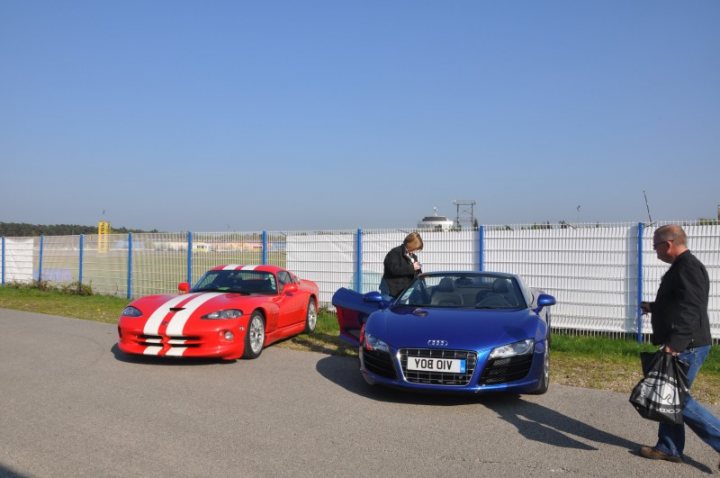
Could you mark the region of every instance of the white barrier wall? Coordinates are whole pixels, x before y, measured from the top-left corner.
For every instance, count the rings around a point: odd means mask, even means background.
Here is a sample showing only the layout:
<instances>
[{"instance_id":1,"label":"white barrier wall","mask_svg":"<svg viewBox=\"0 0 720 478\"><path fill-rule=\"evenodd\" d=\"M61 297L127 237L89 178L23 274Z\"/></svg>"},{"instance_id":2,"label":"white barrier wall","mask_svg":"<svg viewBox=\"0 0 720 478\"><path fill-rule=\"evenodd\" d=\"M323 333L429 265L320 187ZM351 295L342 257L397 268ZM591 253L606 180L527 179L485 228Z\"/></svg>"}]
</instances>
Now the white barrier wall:
<instances>
[{"instance_id":1,"label":"white barrier wall","mask_svg":"<svg viewBox=\"0 0 720 478\"><path fill-rule=\"evenodd\" d=\"M286 268L302 278L316 282L320 290L319 302L324 305L330 304L333 293L340 287L353 288L355 258L356 234L349 232L327 233L298 233L287 236L286 249Z\"/></svg>"},{"instance_id":2,"label":"white barrier wall","mask_svg":"<svg viewBox=\"0 0 720 478\"><path fill-rule=\"evenodd\" d=\"M34 257L34 238L5 238L5 280L9 282L27 283L33 281Z\"/></svg>"},{"instance_id":3,"label":"white barrier wall","mask_svg":"<svg viewBox=\"0 0 720 478\"><path fill-rule=\"evenodd\" d=\"M637 241L637 229L625 227L607 227L609 228L497 230L485 231L485 270L514 273L522 277L528 286L539 288L556 297L558 303L552 310L553 327L616 332L632 331L635 321L636 285L638 276L636 255Z\"/></svg>"},{"instance_id":4,"label":"white barrier wall","mask_svg":"<svg viewBox=\"0 0 720 478\"><path fill-rule=\"evenodd\" d=\"M484 270L519 274L529 287L542 289L555 296L558 302L552 311L553 328L633 334L637 333L639 280L638 245L639 226L626 224L577 227L514 226L497 227L485 226L482 239L479 231L438 231L422 232L425 247L418 255L424 271L457 270L476 270L480 269L481 243ZM357 233L348 232L341 237L328 233L298 236L288 235L287 266L297 274L317 281L321 289L321 302L327 306L335 290L340 287L354 288ZM709 312L713 337L720 338L720 226L685 226L690 248L706 264L711 280ZM382 276L384 255L399 244L412 229L404 230L365 230L361 232L362 279L361 292L377 290ZM669 266L657 259L652 248L653 228L643 228L642 245L642 300L653 300L661 277ZM650 333L649 317L643 317L642 333Z\"/></svg>"}]
</instances>

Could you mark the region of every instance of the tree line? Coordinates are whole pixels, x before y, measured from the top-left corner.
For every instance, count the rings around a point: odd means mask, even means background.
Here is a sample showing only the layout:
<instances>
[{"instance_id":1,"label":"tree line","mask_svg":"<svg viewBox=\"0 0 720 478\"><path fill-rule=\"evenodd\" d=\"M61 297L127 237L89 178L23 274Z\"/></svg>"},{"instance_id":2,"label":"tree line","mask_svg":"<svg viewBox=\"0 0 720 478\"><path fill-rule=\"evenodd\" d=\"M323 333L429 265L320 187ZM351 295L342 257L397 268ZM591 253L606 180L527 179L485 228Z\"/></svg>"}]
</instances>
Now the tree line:
<instances>
[{"instance_id":1,"label":"tree line","mask_svg":"<svg viewBox=\"0 0 720 478\"><path fill-rule=\"evenodd\" d=\"M0 236L13 237L44 236L61 236L87 234L98 234L97 226L89 226L69 224L43 225L24 223L0 222ZM150 231L135 229L128 229L124 227L111 227L111 233L121 234L130 232L135 233L156 233L160 231L155 229Z\"/></svg>"}]
</instances>

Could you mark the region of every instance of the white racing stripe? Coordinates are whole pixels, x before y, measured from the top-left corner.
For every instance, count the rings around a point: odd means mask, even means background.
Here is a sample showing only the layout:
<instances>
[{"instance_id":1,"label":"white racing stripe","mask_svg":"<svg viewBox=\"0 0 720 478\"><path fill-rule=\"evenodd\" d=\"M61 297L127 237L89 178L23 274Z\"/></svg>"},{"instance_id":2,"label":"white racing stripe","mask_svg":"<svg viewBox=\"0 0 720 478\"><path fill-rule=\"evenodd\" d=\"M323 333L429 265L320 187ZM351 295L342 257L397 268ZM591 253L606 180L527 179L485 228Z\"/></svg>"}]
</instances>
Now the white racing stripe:
<instances>
[{"instance_id":1,"label":"white racing stripe","mask_svg":"<svg viewBox=\"0 0 720 478\"><path fill-rule=\"evenodd\" d=\"M193 295L180 295L169 300L157 308L151 315L145 324L143 331L145 335L159 335L159 330L161 322L170 311L170 309L185 300L189 299Z\"/></svg>"},{"instance_id":2,"label":"white racing stripe","mask_svg":"<svg viewBox=\"0 0 720 478\"><path fill-rule=\"evenodd\" d=\"M144 351L143 352L144 355L153 355L157 356L162 349L162 347L159 347L154 346L150 347L146 347Z\"/></svg>"},{"instance_id":3,"label":"white racing stripe","mask_svg":"<svg viewBox=\"0 0 720 478\"><path fill-rule=\"evenodd\" d=\"M241 270L245 271L246 270L255 270L260 265L244 265Z\"/></svg>"},{"instance_id":4,"label":"white racing stripe","mask_svg":"<svg viewBox=\"0 0 720 478\"><path fill-rule=\"evenodd\" d=\"M234 270L241 266L237 264L230 264L232 265L227 265L222 268L222 270Z\"/></svg>"},{"instance_id":5,"label":"white racing stripe","mask_svg":"<svg viewBox=\"0 0 720 478\"><path fill-rule=\"evenodd\" d=\"M179 336L183 334L183 329L187 321L194 312L203 304L219 296L223 295L223 293L202 293L183 306L183 310L176 312L170 321L166 331L166 335L171 336Z\"/></svg>"},{"instance_id":6,"label":"white racing stripe","mask_svg":"<svg viewBox=\"0 0 720 478\"><path fill-rule=\"evenodd\" d=\"M175 356L177 357L182 356L186 348L182 347L176 347L168 350L165 355L168 356Z\"/></svg>"}]
</instances>

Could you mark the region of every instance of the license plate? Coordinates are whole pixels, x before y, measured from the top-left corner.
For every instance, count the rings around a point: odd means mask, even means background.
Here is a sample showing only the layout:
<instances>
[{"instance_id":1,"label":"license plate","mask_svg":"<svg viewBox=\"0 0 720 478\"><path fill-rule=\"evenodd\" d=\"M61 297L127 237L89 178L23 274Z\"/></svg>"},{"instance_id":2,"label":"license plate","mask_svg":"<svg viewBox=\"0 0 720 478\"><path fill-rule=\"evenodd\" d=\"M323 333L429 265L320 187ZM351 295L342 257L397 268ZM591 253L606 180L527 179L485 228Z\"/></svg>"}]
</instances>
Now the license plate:
<instances>
[{"instance_id":1,"label":"license plate","mask_svg":"<svg viewBox=\"0 0 720 478\"><path fill-rule=\"evenodd\" d=\"M434 372L455 373L466 373L466 360L462 359L427 358L415 357L408 357L407 366L407 370L418 371Z\"/></svg>"}]
</instances>

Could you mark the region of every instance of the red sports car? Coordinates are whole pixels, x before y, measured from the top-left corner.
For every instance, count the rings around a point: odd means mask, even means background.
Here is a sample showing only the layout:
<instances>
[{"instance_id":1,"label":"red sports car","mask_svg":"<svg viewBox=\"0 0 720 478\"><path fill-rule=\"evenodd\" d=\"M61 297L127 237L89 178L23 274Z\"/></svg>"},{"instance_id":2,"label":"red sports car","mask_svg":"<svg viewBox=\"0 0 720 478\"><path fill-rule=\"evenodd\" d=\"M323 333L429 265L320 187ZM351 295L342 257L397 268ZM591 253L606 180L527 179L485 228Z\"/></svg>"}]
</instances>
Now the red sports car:
<instances>
[{"instance_id":1,"label":"red sports car","mask_svg":"<svg viewBox=\"0 0 720 478\"><path fill-rule=\"evenodd\" d=\"M133 301L123 311L118 322L119 344L120 351L130 354L176 357L215 357L228 360L240 358L253 359L260 355L264 346L303 332L313 332L317 321L318 287L314 282L301 279L285 269L269 265L225 265L215 267L204 274L192 289L188 283L179 283L180 295L155 295L143 297Z\"/></svg>"}]
</instances>

